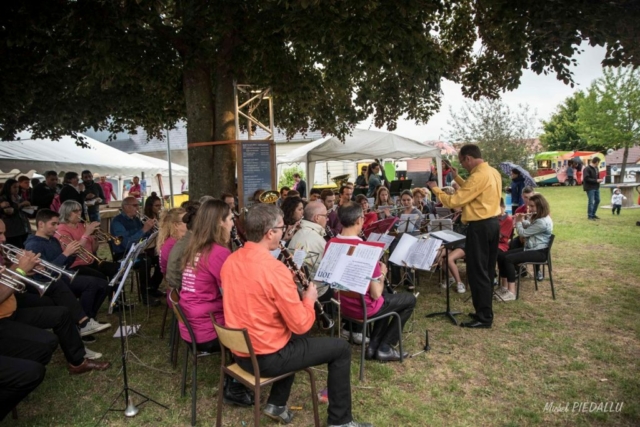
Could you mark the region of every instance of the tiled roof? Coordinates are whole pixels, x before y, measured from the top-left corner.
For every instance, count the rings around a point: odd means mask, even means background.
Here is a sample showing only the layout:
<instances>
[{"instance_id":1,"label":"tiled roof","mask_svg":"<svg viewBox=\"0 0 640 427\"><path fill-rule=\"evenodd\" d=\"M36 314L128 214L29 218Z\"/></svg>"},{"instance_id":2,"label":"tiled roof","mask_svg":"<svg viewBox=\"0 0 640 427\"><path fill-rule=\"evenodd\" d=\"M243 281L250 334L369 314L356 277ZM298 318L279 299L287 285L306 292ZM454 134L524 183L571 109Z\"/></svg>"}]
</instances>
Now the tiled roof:
<instances>
[{"instance_id":1,"label":"tiled roof","mask_svg":"<svg viewBox=\"0 0 640 427\"><path fill-rule=\"evenodd\" d=\"M153 138L147 141L148 135L142 128L138 128L136 135L129 135L129 138L112 141L105 141L104 143L112 147L128 153L142 153L149 152L166 151L167 144L166 137L163 141ZM177 128L170 131L169 137L172 150L187 150L187 135L185 123L182 122L178 124ZM292 139L287 141L285 133L276 128L275 143L314 141L323 137L321 131L308 132L305 136L297 132ZM252 136L252 139L261 139L266 137L266 132L259 128ZM241 139L247 139L246 132L241 134Z\"/></svg>"},{"instance_id":2,"label":"tiled roof","mask_svg":"<svg viewBox=\"0 0 640 427\"><path fill-rule=\"evenodd\" d=\"M611 155L606 155L605 160L608 165L622 164L622 158L623 160L624 148L614 151ZM635 164L640 162L640 146L636 146L629 148L629 151L627 160L627 164Z\"/></svg>"}]
</instances>

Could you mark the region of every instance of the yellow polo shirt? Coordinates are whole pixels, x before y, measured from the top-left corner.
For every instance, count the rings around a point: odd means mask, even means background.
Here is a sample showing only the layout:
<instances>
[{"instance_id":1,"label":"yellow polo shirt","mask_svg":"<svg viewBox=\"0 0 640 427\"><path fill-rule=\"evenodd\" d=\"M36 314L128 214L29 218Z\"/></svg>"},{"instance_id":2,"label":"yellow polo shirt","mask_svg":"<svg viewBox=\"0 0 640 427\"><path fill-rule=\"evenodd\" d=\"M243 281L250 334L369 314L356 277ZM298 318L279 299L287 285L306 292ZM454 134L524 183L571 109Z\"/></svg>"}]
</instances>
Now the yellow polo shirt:
<instances>
[{"instance_id":1,"label":"yellow polo shirt","mask_svg":"<svg viewBox=\"0 0 640 427\"><path fill-rule=\"evenodd\" d=\"M445 207L454 208L462 207L462 222L465 223L482 220L501 215L500 202L502 187L501 177L498 171L485 162L483 162L471 170L469 178L465 181L458 175L454 180L461 186L454 195L448 195L439 188L435 187L432 190Z\"/></svg>"}]
</instances>

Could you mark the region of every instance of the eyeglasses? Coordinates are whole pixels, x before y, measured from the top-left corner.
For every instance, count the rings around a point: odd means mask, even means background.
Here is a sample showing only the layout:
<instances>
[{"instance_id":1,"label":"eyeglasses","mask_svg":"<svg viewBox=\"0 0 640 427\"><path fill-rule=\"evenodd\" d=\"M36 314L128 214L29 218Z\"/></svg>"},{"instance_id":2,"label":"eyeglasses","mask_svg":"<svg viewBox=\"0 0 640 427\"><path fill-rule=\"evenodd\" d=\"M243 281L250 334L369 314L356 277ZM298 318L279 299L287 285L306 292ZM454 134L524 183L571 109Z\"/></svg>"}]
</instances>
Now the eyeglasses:
<instances>
[{"instance_id":1,"label":"eyeglasses","mask_svg":"<svg viewBox=\"0 0 640 427\"><path fill-rule=\"evenodd\" d=\"M125 204L121 206L132 206L138 208L141 206L138 204Z\"/></svg>"},{"instance_id":2,"label":"eyeglasses","mask_svg":"<svg viewBox=\"0 0 640 427\"><path fill-rule=\"evenodd\" d=\"M321 216L328 217L328 214L316 214L317 216Z\"/></svg>"},{"instance_id":3,"label":"eyeglasses","mask_svg":"<svg viewBox=\"0 0 640 427\"><path fill-rule=\"evenodd\" d=\"M79 213L83 210L79 209L75 209L70 212L77 213Z\"/></svg>"},{"instance_id":4,"label":"eyeglasses","mask_svg":"<svg viewBox=\"0 0 640 427\"><path fill-rule=\"evenodd\" d=\"M273 230L277 230L279 229L283 231L284 233L284 230L288 227L285 225L281 226L275 227L270 228Z\"/></svg>"}]
</instances>

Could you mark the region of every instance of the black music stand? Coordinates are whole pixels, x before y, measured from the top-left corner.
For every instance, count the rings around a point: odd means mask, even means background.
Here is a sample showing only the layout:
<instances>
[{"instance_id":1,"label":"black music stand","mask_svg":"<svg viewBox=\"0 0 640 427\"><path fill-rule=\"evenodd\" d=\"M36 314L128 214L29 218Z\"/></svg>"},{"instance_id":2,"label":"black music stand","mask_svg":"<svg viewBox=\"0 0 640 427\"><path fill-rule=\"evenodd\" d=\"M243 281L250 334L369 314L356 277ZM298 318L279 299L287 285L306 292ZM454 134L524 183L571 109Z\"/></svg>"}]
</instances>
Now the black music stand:
<instances>
[{"instance_id":1,"label":"black music stand","mask_svg":"<svg viewBox=\"0 0 640 427\"><path fill-rule=\"evenodd\" d=\"M447 317L457 326L459 325L455 316L462 313L460 312L452 312L450 305L450 295L449 276L448 257L449 251L455 247L459 243L465 240L465 236L452 231L445 230L437 232L430 233L430 236L444 241L442 246L445 248L445 274L446 294L446 310L442 312L436 312L425 315L427 317L433 317L442 315Z\"/></svg>"},{"instance_id":2,"label":"black music stand","mask_svg":"<svg viewBox=\"0 0 640 427\"><path fill-rule=\"evenodd\" d=\"M410 190L411 188L412 180L408 179L410 180L395 180L390 182L390 188L389 190L390 196L397 196L401 194L403 190Z\"/></svg>"},{"instance_id":3,"label":"black music stand","mask_svg":"<svg viewBox=\"0 0 640 427\"><path fill-rule=\"evenodd\" d=\"M145 395L129 387L127 367L127 355L128 351L125 345L125 337L136 330L135 325L127 325L124 316L124 306L125 302L123 290L125 282L129 276L136 258L146 245L146 240L132 246L125 259L126 263L121 263L121 268L116 277L121 280L109 306L114 307L119 297L121 300L122 307L118 312L119 327L121 346L121 355L123 379L123 388L97 423L96 426L102 422L108 413L113 411L118 412L122 411L126 417L132 417L136 416L139 410L131 398L131 394L139 395L143 400L138 402L138 406L150 401L163 408L168 409L168 407ZM124 408L113 408L121 397L124 397Z\"/></svg>"}]
</instances>

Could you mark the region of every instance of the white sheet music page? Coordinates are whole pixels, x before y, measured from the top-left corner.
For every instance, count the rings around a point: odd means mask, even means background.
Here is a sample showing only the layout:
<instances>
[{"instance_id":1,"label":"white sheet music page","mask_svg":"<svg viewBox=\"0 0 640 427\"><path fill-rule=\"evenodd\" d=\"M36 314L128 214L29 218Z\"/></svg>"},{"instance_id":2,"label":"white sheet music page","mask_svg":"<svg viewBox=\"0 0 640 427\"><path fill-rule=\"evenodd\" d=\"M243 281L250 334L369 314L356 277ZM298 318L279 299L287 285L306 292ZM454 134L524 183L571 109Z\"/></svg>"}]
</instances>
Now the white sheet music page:
<instances>
[{"instance_id":1,"label":"white sheet music page","mask_svg":"<svg viewBox=\"0 0 640 427\"><path fill-rule=\"evenodd\" d=\"M302 268L302 266L306 257L307 253L302 249L296 249L293 255L293 260L298 269Z\"/></svg>"},{"instance_id":2,"label":"white sheet music page","mask_svg":"<svg viewBox=\"0 0 640 427\"><path fill-rule=\"evenodd\" d=\"M389 234L371 233L367 239L368 242L381 242L385 245L383 249L386 251L394 241L394 236L390 236Z\"/></svg>"},{"instance_id":3,"label":"white sheet music page","mask_svg":"<svg viewBox=\"0 0 640 427\"><path fill-rule=\"evenodd\" d=\"M419 239L412 247L406 261L407 265L424 270L430 270L432 266L442 243L440 239L428 238L426 239Z\"/></svg>"},{"instance_id":4,"label":"white sheet music page","mask_svg":"<svg viewBox=\"0 0 640 427\"><path fill-rule=\"evenodd\" d=\"M337 243L332 243L326 250L319 267L318 268L314 280L325 282L332 283L330 279L333 272L341 257L347 253L354 245Z\"/></svg>"},{"instance_id":5,"label":"white sheet music page","mask_svg":"<svg viewBox=\"0 0 640 427\"><path fill-rule=\"evenodd\" d=\"M403 260L405 263L411 248L415 243L418 239L415 237L405 233L402 236L396 247L390 257L389 261L397 265L404 266Z\"/></svg>"}]
</instances>

